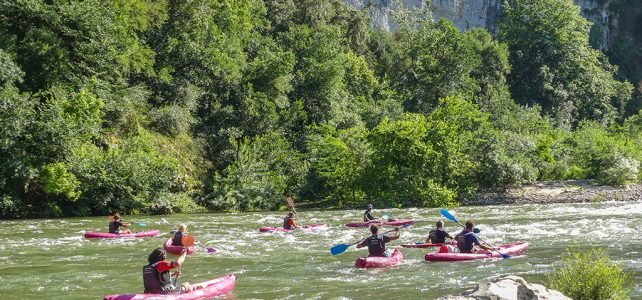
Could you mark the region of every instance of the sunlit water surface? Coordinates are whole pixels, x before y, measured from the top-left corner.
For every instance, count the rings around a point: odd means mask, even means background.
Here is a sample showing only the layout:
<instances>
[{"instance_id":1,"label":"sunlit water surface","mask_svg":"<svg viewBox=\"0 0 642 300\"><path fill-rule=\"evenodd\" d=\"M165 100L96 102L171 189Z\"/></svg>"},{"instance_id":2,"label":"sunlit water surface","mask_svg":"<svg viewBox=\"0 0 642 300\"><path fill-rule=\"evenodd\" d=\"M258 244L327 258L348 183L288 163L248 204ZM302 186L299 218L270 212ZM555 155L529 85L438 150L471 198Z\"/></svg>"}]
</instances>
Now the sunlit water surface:
<instances>
[{"instance_id":1,"label":"sunlit water surface","mask_svg":"<svg viewBox=\"0 0 642 300\"><path fill-rule=\"evenodd\" d=\"M374 297L380 299L432 299L448 294L456 294L482 280L502 275L512 274L524 277L529 281L545 283L547 273L559 264L567 246L576 243L584 248L592 246L605 247L613 259L621 263L625 271L632 273L632 299L642 299L642 236L639 231L642 226L642 202L630 203L608 203L464 207L452 210L461 221L474 219L482 231L482 237L494 244L526 241L530 243L529 254L509 259L453 263L424 261L424 255L431 249L403 249L406 259L399 265L391 268L366 270L353 268L354 259L367 251L352 248L339 256L331 256L329 250L334 244L355 242L368 234L366 228L347 228L343 224L360 220L362 211L299 211L304 223L328 223L328 231L305 233L259 233L259 226L280 226L283 213L270 212L252 213L175 215L164 217L172 223L187 223L192 234L205 243L219 249L219 253L209 254L202 251L188 258L183 269L182 281L199 282L233 272L239 276L236 289L226 299L361 299ZM107 217L42 220L0 221L0 293L2 299L99 299L110 293L142 292L142 268L149 253L169 236L170 227L162 223L160 216L131 217L149 226L134 229L161 229L163 235L151 238L133 239L88 240L81 237L85 230L102 231L107 229ZM415 218L422 221L403 230L400 240L392 243L392 247L423 240L438 218L438 209L375 210L378 215L387 214L397 218ZM447 228L452 232L460 230L454 223L446 222Z\"/></svg>"}]
</instances>

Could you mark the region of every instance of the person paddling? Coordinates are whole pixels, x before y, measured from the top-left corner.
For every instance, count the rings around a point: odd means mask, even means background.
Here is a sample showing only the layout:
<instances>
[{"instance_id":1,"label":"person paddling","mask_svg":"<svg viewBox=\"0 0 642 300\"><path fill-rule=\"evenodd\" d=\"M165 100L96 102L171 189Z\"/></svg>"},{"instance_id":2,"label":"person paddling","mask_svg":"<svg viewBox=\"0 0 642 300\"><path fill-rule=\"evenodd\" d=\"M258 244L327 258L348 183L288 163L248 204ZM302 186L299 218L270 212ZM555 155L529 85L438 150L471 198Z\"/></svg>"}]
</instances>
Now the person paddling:
<instances>
[{"instance_id":1,"label":"person paddling","mask_svg":"<svg viewBox=\"0 0 642 300\"><path fill-rule=\"evenodd\" d=\"M366 222L370 223L375 222L379 222L379 220L374 218L372 214L373 205L372 204L368 204L367 206L367 210L364 212L363 221Z\"/></svg>"},{"instance_id":2,"label":"person paddling","mask_svg":"<svg viewBox=\"0 0 642 300\"><path fill-rule=\"evenodd\" d=\"M400 230L398 227L394 229L395 235L391 236L383 235L378 235L379 227L376 225L371 225L370 230L372 234L371 236L364 239L356 245L357 248L368 247L370 257L389 257L390 253L386 252L385 244L393 240L397 240L400 234Z\"/></svg>"},{"instance_id":3,"label":"person paddling","mask_svg":"<svg viewBox=\"0 0 642 300\"><path fill-rule=\"evenodd\" d=\"M185 236L187 232L187 228L186 224L180 224L178 230L175 234L172 240L172 245L175 246L183 246L182 241L183 236Z\"/></svg>"},{"instance_id":4,"label":"person paddling","mask_svg":"<svg viewBox=\"0 0 642 300\"><path fill-rule=\"evenodd\" d=\"M439 219L436 223L436 230L431 230L428 237L425 242L426 243L434 243L432 244L446 243L446 238L454 239L450 234L446 232L444 228L443 229L444 223L440 220Z\"/></svg>"},{"instance_id":5,"label":"person paddling","mask_svg":"<svg viewBox=\"0 0 642 300\"><path fill-rule=\"evenodd\" d=\"M122 233L131 233L130 229L120 230L120 227L125 227L125 228L129 227L132 223L123 223L120 216L117 213L112 216L113 220L109 222L109 233L121 234Z\"/></svg>"},{"instance_id":6,"label":"person paddling","mask_svg":"<svg viewBox=\"0 0 642 300\"><path fill-rule=\"evenodd\" d=\"M148 260L149 264L143 267L143 272L144 294L181 294L193 291L191 285L187 282L179 285L178 278L180 275L180 268L184 262L187 254L186 250L184 249L176 261L167 261L167 256L166 251L162 248L157 248L149 255ZM177 271L170 275L170 270L175 268L179 268Z\"/></svg>"},{"instance_id":7,"label":"person paddling","mask_svg":"<svg viewBox=\"0 0 642 300\"><path fill-rule=\"evenodd\" d=\"M457 242L457 246L461 253L473 253L477 250L474 248L478 247L484 250L492 250L492 248L485 245L481 244L479 240L473 231L474 229L474 225L472 221L467 221L465 225L465 229L454 237Z\"/></svg>"},{"instance_id":8,"label":"person paddling","mask_svg":"<svg viewBox=\"0 0 642 300\"><path fill-rule=\"evenodd\" d=\"M297 225L294 218L294 214L293 212L289 212L284 219L283 226L284 229L286 229L290 230L299 228L301 227Z\"/></svg>"}]
</instances>

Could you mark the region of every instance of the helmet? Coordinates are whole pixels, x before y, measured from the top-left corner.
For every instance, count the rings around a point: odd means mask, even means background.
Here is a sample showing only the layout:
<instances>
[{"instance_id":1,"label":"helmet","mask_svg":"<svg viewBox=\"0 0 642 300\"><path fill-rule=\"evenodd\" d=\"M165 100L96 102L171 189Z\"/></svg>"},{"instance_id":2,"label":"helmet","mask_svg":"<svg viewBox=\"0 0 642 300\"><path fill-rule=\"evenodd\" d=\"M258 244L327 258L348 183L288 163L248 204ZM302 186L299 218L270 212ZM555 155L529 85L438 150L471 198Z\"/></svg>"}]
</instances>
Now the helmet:
<instances>
[{"instance_id":1,"label":"helmet","mask_svg":"<svg viewBox=\"0 0 642 300\"><path fill-rule=\"evenodd\" d=\"M372 209L373 207L373 205L372 204L368 204L367 207L368 209Z\"/></svg>"}]
</instances>

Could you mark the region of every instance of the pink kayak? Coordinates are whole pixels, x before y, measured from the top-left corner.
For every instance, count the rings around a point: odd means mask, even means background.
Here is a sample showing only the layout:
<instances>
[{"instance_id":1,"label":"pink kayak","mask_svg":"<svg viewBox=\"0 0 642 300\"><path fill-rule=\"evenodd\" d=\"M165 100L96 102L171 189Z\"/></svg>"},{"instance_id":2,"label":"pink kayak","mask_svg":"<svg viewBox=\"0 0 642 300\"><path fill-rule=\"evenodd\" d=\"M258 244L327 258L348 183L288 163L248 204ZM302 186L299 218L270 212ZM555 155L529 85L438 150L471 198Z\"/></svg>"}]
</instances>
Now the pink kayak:
<instances>
[{"instance_id":1,"label":"pink kayak","mask_svg":"<svg viewBox=\"0 0 642 300\"><path fill-rule=\"evenodd\" d=\"M425 256L425 260L430 261L462 261L480 259L497 258L501 258L501 254L514 255L520 255L524 253L528 250L528 242L519 242L512 244L508 244L496 247L497 251L493 250L486 250L475 253L469 253L449 252L451 251L449 247L441 247L439 252L429 253Z\"/></svg>"},{"instance_id":2,"label":"pink kayak","mask_svg":"<svg viewBox=\"0 0 642 300\"><path fill-rule=\"evenodd\" d=\"M404 257L402 252L397 249L395 249L392 253L391 257L359 257L355 262L355 267L360 268L380 268L395 265L402 261Z\"/></svg>"},{"instance_id":3,"label":"pink kayak","mask_svg":"<svg viewBox=\"0 0 642 300\"><path fill-rule=\"evenodd\" d=\"M235 288L237 278L233 273L225 276L198 284L192 286L197 288L193 291L188 293L176 295L150 294L125 294L111 295L104 297L104 300L185 300L208 299L229 293Z\"/></svg>"},{"instance_id":4,"label":"pink kayak","mask_svg":"<svg viewBox=\"0 0 642 300\"><path fill-rule=\"evenodd\" d=\"M180 255L182 252L184 247L182 246L173 246L172 243L173 238L168 238L164 244L164 249L169 253ZM192 254L196 252L197 248L193 245L187 248L187 255Z\"/></svg>"},{"instance_id":5,"label":"pink kayak","mask_svg":"<svg viewBox=\"0 0 642 300\"><path fill-rule=\"evenodd\" d=\"M412 219L406 219L404 220L399 220L384 222L371 222L353 223L345 224L345 226L350 227L365 227L375 224L373 225L384 226L400 226L410 224L414 224L416 220Z\"/></svg>"},{"instance_id":6,"label":"pink kayak","mask_svg":"<svg viewBox=\"0 0 642 300\"><path fill-rule=\"evenodd\" d=\"M305 225L302 229L303 231L310 232L308 231L325 230L329 227L325 224L308 224L310 225ZM259 232L277 232L275 231L282 232L288 232L298 230L296 229L286 229L282 227L261 227Z\"/></svg>"},{"instance_id":7,"label":"pink kayak","mask_svg":"<svg viewBox=\"0 0 642 300\"><path fill-rule=\"evenodd\" d=\"M160 230L151 230L147 231L143 231L134 233L126 233L120 234L100 232L95 232L87 231L84 235L85 238L133 238L152 237L160 234Z\"/></svg>"},{"instance_id":8,"label":"pink kayak","mask_svg":"<svg viewBox=\"0 0 642 300\"><path fill-rule=\"evenodd\" d=\"M456 245L456 242L450 242L448 243L425 243L405 244L400 245L405 248L423 248L440 247L443 245Z\"/></svg>"}]
</instances>

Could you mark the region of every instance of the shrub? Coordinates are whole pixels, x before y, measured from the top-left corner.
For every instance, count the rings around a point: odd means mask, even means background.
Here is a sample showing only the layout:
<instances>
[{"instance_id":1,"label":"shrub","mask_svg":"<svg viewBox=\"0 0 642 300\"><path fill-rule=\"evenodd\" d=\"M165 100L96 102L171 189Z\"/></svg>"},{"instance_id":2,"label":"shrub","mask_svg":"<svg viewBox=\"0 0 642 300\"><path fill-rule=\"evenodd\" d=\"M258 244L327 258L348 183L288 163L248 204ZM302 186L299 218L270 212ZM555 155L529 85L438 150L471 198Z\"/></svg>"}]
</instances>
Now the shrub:
<instances>
[{"instance_id":1,"label":"shrub","mask_svg":"<svg viewBox=\"0 0 642 300\"><path fill-rule=\"evenodd\" d=\"M576 300L593 299L630 299L624 285L629 275L622 271L621 267L616 263L612 262L604 249L595 248L585 252L581 252L576 249L570 248L568 257L565 258L560 269L553 273L548 275L549 287L557 290L569 297Z\"/></svg>"}]
</instances>

